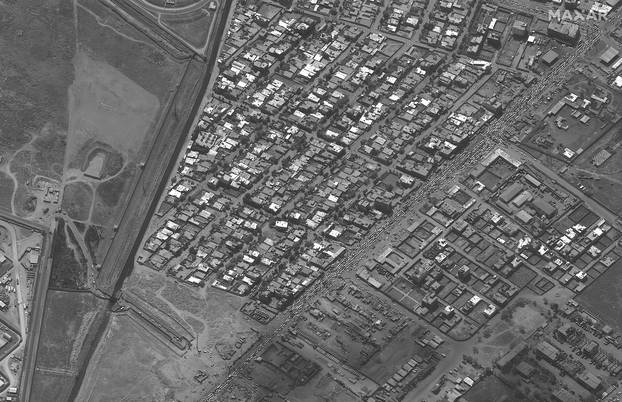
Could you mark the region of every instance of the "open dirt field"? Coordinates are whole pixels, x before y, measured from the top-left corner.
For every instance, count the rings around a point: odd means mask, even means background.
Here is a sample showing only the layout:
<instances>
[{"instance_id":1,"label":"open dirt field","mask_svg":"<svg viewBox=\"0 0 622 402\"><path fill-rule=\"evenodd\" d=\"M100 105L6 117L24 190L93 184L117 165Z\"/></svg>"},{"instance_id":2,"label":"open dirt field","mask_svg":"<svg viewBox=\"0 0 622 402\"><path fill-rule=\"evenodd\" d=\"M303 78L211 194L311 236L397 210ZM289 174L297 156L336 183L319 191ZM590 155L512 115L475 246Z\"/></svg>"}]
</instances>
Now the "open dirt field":
<instances>
[{"instance_id":1,"label":"open dirt field","mask_svg":"<svg viewBox=\"0 0 622 402\"><path fill-rule=\"evenodd\" d=\"M588 286L576 299L580 303L592 313L601 319L617 331L622 331L622 294L620 291L622 284L622 260L618 260L604 273Z\"/></svg>"},{"instance_id":2,"label":"open dirt field","mask_svg":"<svg viewBox=\"0 0 622 402\"><path fill-rule=\"evenodd\" d=\"M31 163L35 174L45 176L57 180L61 179L63 171L63 163L66 141L66 137L65 133L60 133L47 125L36 138L32 141L31 145L33 152Z\"/></svg>"},{"instance_id":3,"label":"open dirt field","mask_svg":"<svg viewBox=\"0 0 622 402\"><path fill-rule=\"evenodd\" d=\"M120 209L125 203L135 174L137 169L133 164L127 166L117 175L99 184L96 189L93 210L91 219L94 224L109 227L113 226L116 223L120 213Z\"/></svg>"},{"instance_id":4,"label":"open dirt field","mask_svg":"<svg viewBox=\"0 0 622 402\"><path fill-rule=\"evenodd\" d=\"M96 313L102 309L104 302L87 293L56 291L48 291L46 307L37 357L36 369L33 381L33 387L32 400L40 401L47 400L68 400L61 398L69 396L74 385L78 369L85 356L85 349L88 349L96 326L101 322L100 315ZM55 394L58 398L51 395Z\"/></svg>"},{"instance_id":5,"label":"open dirt field","mask_svg":"<svg viewBox=\"0 0 622 402\"><path fill-rule=\"evenodd\" d=\"M73 79L71 60L73 56L74 44L74 26L72 22L72 2L68 0L25 0L17 2L0 2L0 13L2 20L2 29L0 33L0 78L3 83L3 90L0 96L0 148L4 151L15 151L39 133L47 123L62 132L66 127L67 89Z\"/></svg>"},{"instance_id":6,"label":"open dirt field","mask_svg":"<svg viewBox=\"0 0 622 402\"><path fill-rule=\"evenodd\" d=\"M164 104L169 97L171 89L180 81L185 62L179 62L173 59L143 34L113 13L98 0L79 0L77 9L78 27L77 31L79 48L87 51L92 58L106 63L113 67L126 77L159 99L160 104Z\"/></svg>"},{"instance_id":7,"label":"open dirt field","mask_svg":"<svg viewBox=\"0 0 622 402\"><path fill-rule=\"evenodd\" d=\"M51 290L48 295L42 333L37 360L37 367L53 369L61 369L70 370L75 367L74 357L75 351L79 352L85 335L84 330L88 328L88 323L92 320L95 313L101 306L103 302L88 293L55 291Z\"/></svg>"},{"instance_id":8,"label":"open dirt field","mask_svg":"<svg viewBox=\"0 0 622 402\"><path fill-rule=\"evenodd\" d=\"M102 241L103 231L100 227L94 226L89 226L86 230L84 234L84 241L91 258L94 264L98 264L103 258Z\"/></svg>"},{"instance_id":9,"label":"open dirt field","mask_svg":"<svg viewBox=\"0 0 622 402\"><path fill-rule=\"evenodd\" d=\"M212 23L213 14L204 9L200 9L181 14L162 15L160 19L162 25L173 31L194 47L199 48L203 47L206 43L209 33L209 29Z\"/></svg>"},{"instance_id":10,"label":"open dirt field","mask_svg":"<svg viewBox=\"0 0 622 402\"><path fill-rule=\"evenodd\" d=\"M261 387L251 379L250 379L239 376L233 378L217 393L216 400L220 402L256 401L267 400L271 402L286 402L285 398L276 395Z\"/></svg>"},{"instance_id":11,"label":"open dirt field","mask_svg":"<svg viewBox=\"0 0 622 402\"><path fill-rule=\"evenodd\" d=\"M0 149L3 157L10 162L10 171L14 173L18 184L15 190L15 212L23 216L31 215L36 205L27 184L37 175L61 178L67 123L67 112L68 88L73 80L73 67L72 62L75 46L75 36L73 20L73 7L71 0L26 0L18 2L0 2L0 13L2 24L0 32L0 79L3 83L0 98ZM2 205L8 205L8 198L13 189L4 187L6 180L2 180L3 190L9 195L3 196ZM13 154L20 151L25 145L27 152L16 162L11 160Z\"/></svg>"},{"instance_id":12,"label":"open dirt field","mask_svg":"<svg viewBox=\"0 0 622 402\"><path fill-rule=\"evenodd\" d=\"M36 197L33 191L33 185L37 176L49 178L53 180L60 180L63 169L63 159L65 148L65 134L62 134L46 125L35 139L24 146L12 157L9 167L9 172L17 183L17 187L14 194L13 205L14 211L21 216L28 216L35 210L37 203Z\"/></svg>"},{"instance_id":13,"label":"open dirt field","mask_svg":"<svg viewBox=\"0 0 622 402\"><path fill-rule=\"evenodd\" d=\"M303 402L327 401L342 402L355 402L359 400L357 396L353 394L342 385L333 379L329 373L324 374L318 374L307 384L303 387L296 388L287 395L288 399Z\"/></svg>"},{"instance_id":14,"label":"open dirt field","mask_svg":"<svg viewBox=\"0 0 622 402\"><path fill-rule=\"evenodd\" d=\"M158 401L171 400L194 401L199 400L199 396L195 393L200 386L193 378L198 369L206 369L198 361L179 357L170 349L127 315L117 315L112 318L87 370L83 384L76 400L97 402L110 401Z\"/></svg>"},{"instance_id":15,"label":"open dirt field","mask_svg":"<svg viewBox=\"0 0 622 402\"><path fill-rule=\"evenodd\" d=\"M69 400L71 394L71 390L75 381L74 376L58 373L44 372L38 372L36 378L38 380L33 383L32 394L36 397L42 397L49 398L49 400L60 401Z\"/></svg>"},{"instance_id":16,"label":"open dirt field","mask_svg":"<svg viewBox=\"0 0 622 402\"><path fill-rule=\"evenodd\" d=\"M67 213L70 218L81 221L85 221L89 218L90 210L93 198L93 190L89 184L82 182L72 182L65 186L62 204L62 208Z\"/></svg>"},{"instance_id":17,"label":"open dirt field","mask_svg":"<svg viewBox=\"0 0 622 402\"><path fill-rule=\"evenodd\" d=\"M15 183L12 177L11 177L6 173L0 171L0 208L11 213L12 209L12 203L13 195L15 188Z\"/></svg>"},{"instance_id":18,"label":"open dirt field","mask_svg":"<svg viewBox=\"0 0 622 402\"><path fill-rule=\"evenodd\" d=\"M470 390L464 395L466 400L470 401L487 402L493 402L502 400L508 402L517 402L524 401L525 397L521 394L511 389L495 376L489 376L479 382Z\"/></svg>"},{"instance_id":19,"label":"open dirt field","mask_svg":"<svg viewBox=\"0 0 622 402\"><path fill-rule=\"evenodd\" d=\"M508 307L508 311L512 313L511 318L511 323L515 329L522 333L530 334L531 333L546 322L546 318L537 306L528 302L519 299Z\"/></svg>"},{"instance_id":20,"label":"open dirt field","mask_svg":"<svg viewBox=\"0 0 622 402\"><path fill-rule=\"evenodd\" d=\"M78 152L86 141L94 139L110 146L115 149L127 152L130 158L135 158L141 149L153 121L159 108L159 103L157 98L125 76L118 70L106 63L94 60L85 51L79 51L76 56L75 73L76 78L70 89L70 112L67 157L68 162L78 157Z\"/></svg>"},{"instance_id":21,"label":"open dirt field","mask_svg":"<svg viewBox=\"0 0 622 402\"><path fill-rule=\"evenodd\" d=\"M53 261L49 287L53 289L79 290L86 288L86 274L87 270L85 258L74 241L75 236L68 231L72 230L61 220L58 225L55 235L53 249Z\"/></svg>"},{"instance_id":22,"label":"open dirt field","mask_svg":"<svg viewBox=\"0 0 622 402\"><path fill-rule=\"evenodd\" d=\"M91 221L95 224L110 227L117 223L137 172L137 164L144 161L152 143L159 114L171 95L174 87L180 78L184 65L173 60L140 32L126 23L96 0L81 0L77 5L78 50L74 59L75 79L69 91L69 121L65 162L65 178L80 177L94 153L103 151L106 155L101 180L105 180L95 188ZM65 192L66 198L73 197L75 192ZM80 211L74 218L80 219L85 211ZM73 203L71 199L62 201L64 205Z\"/></svg>"},{"instance_id":23,"label":"open dirt field","mask_svg":"<svg viewBox=\"0 0 622 402\"><path fill-rule=\"evenodd\" d=\"M186 328L193 336L192 346L183 360L170 359L166 367L173 367L182 362L187 368L179 374L189 377L189 384L183 390L175 384L182 384L163 375L156 386L151 378L144 380L151 384L150 388L163 394L169 389L175 389L175 397L181 400L195 400L197 393L206 391L224 379L230 366L258 339L259 334L254 331L256 324L250 320L246 320L239 310L245 300L232 295L212 289L197 290L188 288L169 281L162 281L164 275L145 269L135 273L126 281L125 292L130 292L153 307L152 312L158 311ZM151 359L160 359L161 349L153 342L146 342L143 346L139 346L140 353L148 353ZM130 378L137 371L134 366L118 363L114 367L120 382L122 377ZM111 334L129 332L135 324L126 319L116 319ZM197 369L204 370L209 376L201 385L191 380ZM111 370L106 367L105 357L99 362L93 360L91 364L99 367L88 370ZM105 349L113 346L102 346L104 356L116 354ZM107 344L112 345L116 342L114 335L107 335L105 339L111 339ZM104 378L113 374L94 374L96 378ZM242 345L238 343L241 339L245 339ZM155 350L149 351L149 344Z\"/></svg>"}]
</instances>

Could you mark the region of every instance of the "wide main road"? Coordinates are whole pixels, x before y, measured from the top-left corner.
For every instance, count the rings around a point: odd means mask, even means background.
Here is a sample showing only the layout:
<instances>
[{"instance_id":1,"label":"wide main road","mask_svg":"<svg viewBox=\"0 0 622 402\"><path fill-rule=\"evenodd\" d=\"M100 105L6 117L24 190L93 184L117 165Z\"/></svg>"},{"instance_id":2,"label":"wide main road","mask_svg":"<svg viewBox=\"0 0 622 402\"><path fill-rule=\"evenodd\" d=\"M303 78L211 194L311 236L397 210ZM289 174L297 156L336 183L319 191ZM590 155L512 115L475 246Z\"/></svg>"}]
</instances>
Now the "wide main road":
<instances>
[{"instance_id":1,"label":"wide main road","mask_svg":"<svg viewBox=\"0 0 622 402\"><path fill-rule=\"evenodd\" d=\"M131 271L133 264L133 258L152 215L156 209L159 197L166 186L170 173L176 166L177 157L185 142L186 136L192 129L193 120L197 114L215 68L221 42L226 29L233 0L224 0L220 6L214 21L214 27L209 36L213 46L205 62L195 60L191 61L174 98L169 104L153 146L148 156L119 223L118 228L104 259L96 283L97 289L113 299L123 283L123 277Z\"/></svg>"},{"instance_id":2,"label":"wide main road","mask_svg":"<svg viewBox=\"0 0 622 402\"><path fill-rule=\"evenodd\" d=\"M24 400L28 400L31 388L39 342L39 338L43 321L47 291L51 273L52 255L53 245L52 236L55 230L56 224L54 220L50 229L45 229L37 225L30 225L16 217L10 216L0 215L0 219L39 231L43 237L43 241L41 249L41 253L34 283L33 293L31 297L29 327L27 332L20 386L20 394ZM16 286L23 286L21 283ZM22 325L27 325L25 321Z\"/></svg>"}]
</instances>

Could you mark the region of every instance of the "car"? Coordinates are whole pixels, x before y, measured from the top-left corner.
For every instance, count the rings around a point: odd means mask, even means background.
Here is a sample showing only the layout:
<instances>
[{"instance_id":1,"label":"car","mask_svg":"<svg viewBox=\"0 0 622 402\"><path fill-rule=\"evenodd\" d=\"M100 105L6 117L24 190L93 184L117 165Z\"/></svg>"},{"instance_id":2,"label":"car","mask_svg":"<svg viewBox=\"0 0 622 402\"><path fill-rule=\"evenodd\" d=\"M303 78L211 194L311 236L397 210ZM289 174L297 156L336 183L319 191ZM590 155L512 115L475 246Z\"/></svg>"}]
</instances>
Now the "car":
<instances>
[{"instance_id":1,"label":"car","mask_svg":"<svg viewBox=\"0 0 622 402\"><path fill-rule=\"evenodd\" d=\"M457 286L452 292L452 294L458 297L461 296L464 291L464 290L459 287L461 286Z\"/></svg>"}]
</instances>

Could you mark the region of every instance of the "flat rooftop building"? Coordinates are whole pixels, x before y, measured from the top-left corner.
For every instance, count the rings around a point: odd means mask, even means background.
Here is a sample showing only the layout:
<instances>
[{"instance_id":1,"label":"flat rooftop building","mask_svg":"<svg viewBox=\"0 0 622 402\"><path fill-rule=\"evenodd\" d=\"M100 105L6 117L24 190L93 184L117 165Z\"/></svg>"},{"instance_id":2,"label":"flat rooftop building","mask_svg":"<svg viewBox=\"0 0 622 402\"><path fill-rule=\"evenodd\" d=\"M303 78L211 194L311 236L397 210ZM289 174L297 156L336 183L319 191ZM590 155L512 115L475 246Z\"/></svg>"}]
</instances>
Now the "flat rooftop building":
<instances>
[{"instance_id":1,"label":"flat rooftop building","mask_svg":"<svg viewBox=\"0 0 622 402\"><path fill-rule=\"evenodd\" d=\"M552 20L549 24L547 28L547 34L552 37L565 42L574 43L578 41L580 35L579 26L576 24L565 21L560 21Z\"/></svg>"},{"instance_id":2,"label":"flat rooftop building","mask_svg":"<svg viewBox=\"0 0 622 402\"><path fill-rule=\"evenodd\" d=\"M526 37L527 35L527 25L524 21L518 20L516 20L513 25L512 28L512 33L515 37L522 38Z\"/></svg>"},{"instance_id":3,"label":"flat rooftop building","mask_svg":"<svg viewBox=\"0 0 622 402\"><path fill-rule=\"evenodd\" d=\"M582 373L580 373L577 377L578 382L592 392L594 392L601 387L601 380L597 376L587 370Z\"/></svg>"},{"instance_id":4,"label":"flat rooftop building","mask_svg":"<svg viewBox=\"0 0 622 402\"><path fill-rule=\"evenodd\" d=\"M542 61L547 65L550 66L554 64L558 59L559 58L559 54L552 50L547 51L542 57Z\"/></svg>"},{"instance_id":5,"label":"flat rooftop building","mask_svg":"<svg viewBox=\"0 0 622 402\"><path fill-rule=\"evenodd\" d=\"M499 199L505 203L508 203L523 191L523 185L520 183L516 182L506 188L501 194L499 198Z\"/></svg>"},{"instance_id":6,"label":"flat rooftop building","mask_svg":"<svg viewBox=\"0 0 622 402\"><path fill-rule=\"evenodd\" d=\"M610 47L601 54L600 58L601 62L607 65L611 64L618 56L619 55L619 51L612 47Z\"/></svg>"},{"instance_id":7,"label":"flat rooftop building","mask_svg":"<svg viewBox=\"0 0 622 402\"><path fill-rule=\"evenodd\" d=\"M552 345L546 341L541 341L536 347L536 355L544 358L551 362L555 361L559 355L559 349Z\"/></svg>"}]
</instances>

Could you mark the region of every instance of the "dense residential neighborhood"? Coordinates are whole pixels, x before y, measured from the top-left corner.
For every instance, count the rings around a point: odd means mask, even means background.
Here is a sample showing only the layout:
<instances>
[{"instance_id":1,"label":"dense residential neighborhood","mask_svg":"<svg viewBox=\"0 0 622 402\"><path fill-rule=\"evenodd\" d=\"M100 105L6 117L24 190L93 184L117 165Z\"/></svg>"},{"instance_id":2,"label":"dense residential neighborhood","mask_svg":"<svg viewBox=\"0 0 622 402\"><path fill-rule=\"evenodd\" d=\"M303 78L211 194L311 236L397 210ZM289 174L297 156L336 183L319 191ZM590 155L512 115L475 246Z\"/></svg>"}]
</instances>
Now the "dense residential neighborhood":
<instances>
[{"instance_id":1,"label":"dense residential neighborhood","mask_svg":"<svg viewBox=\"0 0 622 402\"><path fill-rule=\"evenodd\" d=\"M1 0L0 180L3 190L0 200L0 401L243 401L420 402L619 401L622 396L622 203L622 11L619 0Z\"/></svg>"}]
</instances>

